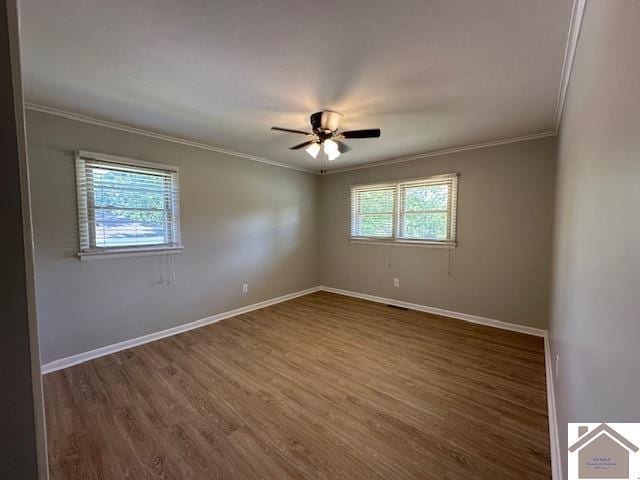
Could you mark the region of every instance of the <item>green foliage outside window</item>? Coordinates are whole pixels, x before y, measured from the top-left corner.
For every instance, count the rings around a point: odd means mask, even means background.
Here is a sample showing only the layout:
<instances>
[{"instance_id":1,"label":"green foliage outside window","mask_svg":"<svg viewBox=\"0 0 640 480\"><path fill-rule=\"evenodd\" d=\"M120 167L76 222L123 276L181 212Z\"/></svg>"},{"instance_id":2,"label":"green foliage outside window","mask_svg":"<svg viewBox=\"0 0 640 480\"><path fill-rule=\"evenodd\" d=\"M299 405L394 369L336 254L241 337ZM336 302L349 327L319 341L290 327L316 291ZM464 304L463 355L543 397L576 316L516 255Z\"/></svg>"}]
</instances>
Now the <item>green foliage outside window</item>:
<instances>
[{"instance_id":1,"label":"green foliage outside window","mask_svg":"<svg viewBox=\"0 0 640 480\"><path fill-rule=\"evenodd\" d=\"M415 239L426 239L443 240L447 238L447 214L449 190L448 185L433 185L423 186L403 188L404 202L404 214L402 220L402 226L401 237Z\"/></svg>"},{"instance_id":2,"label":"green foliage outside window","mask_svg":"<svg viewBox=\"0 0 640 480\"><path fill-rule=\"evenodd\" d=\"M115 246L131 244L163 244L168 242L166 229L167 215L165 202L168 201L165 182L161 176L150 174L95 168L93 172L93 197L96 221L96 246Z\"/></svg>"}]
</instances>

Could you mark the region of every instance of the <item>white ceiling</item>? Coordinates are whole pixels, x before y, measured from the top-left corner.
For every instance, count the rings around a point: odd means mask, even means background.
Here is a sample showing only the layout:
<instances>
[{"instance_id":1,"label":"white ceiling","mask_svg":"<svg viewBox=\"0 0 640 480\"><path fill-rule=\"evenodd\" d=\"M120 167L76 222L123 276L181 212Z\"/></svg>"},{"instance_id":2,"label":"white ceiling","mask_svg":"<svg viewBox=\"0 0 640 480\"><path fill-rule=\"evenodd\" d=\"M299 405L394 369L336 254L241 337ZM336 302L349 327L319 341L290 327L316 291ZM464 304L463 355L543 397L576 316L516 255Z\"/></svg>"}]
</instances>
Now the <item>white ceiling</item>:
<instances>
[{"instance_id":1,"label":"white ceiling","mask_svg":"<svg viewBox=\"0 0 640 480\"><path fill-rule=\"evenodd\" d=\"M338 168L444 149L552 131L571 10L571 0L431 0L320 0L208 0L21 0L23 73L27 101L233 150L300 167L317 168L320 164L302 151L289 151L288 147L305 140L302 136L269 131L271 125L308 130L308 114L326 108L344 113L343 129L381 127L382 138L347 141L353 150L329 165Z\"/></svg>"}]
</instances>

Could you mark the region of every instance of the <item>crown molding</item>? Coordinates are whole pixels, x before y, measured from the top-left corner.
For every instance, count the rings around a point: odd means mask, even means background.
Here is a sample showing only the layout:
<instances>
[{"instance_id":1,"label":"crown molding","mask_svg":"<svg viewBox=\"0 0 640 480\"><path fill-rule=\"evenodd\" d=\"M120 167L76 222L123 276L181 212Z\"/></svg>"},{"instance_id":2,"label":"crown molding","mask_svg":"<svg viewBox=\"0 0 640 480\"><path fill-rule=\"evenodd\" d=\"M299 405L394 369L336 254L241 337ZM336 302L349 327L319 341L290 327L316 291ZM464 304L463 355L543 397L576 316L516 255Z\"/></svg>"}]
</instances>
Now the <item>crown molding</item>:
<instances>
[{"instance_id":1,"label":"crown molding","mask_svg":"<svg viewBox=\"0 0 640 480\"><path fill-rule=\"evenodd\" d=\"M25 102L25 109L65 118L83 123L117 130L140 135L156 139L188 146L200 149L238 157L274 166L310 173L317 174L315 170L303 168L274 161L261 157L218 147L181 138L167 135L148 130L138 128L123 124L107 121L84 115L52 107L39 104Z\"/></svg>"},{"instance_id":2,"label":"crown molding","mask_svg":"<svg viewBox=\"0 0 640 480\"><path fill-rule=\"evenodd\" d=\"M587 0L573 0L571 16L565 49L560 84L557 97L555 113L555 123L554 127L555 133L559 131L562 116L564 109L568 88L573 67L585 9Z\"/></svg>"},{"instance_id":3,"label":"crown molding","mask_svg":"<svg viewBox=\"0 0 640 480\"><path fill-rule=\"evenodd\" d=\"M538 139L558 135L555 130L548 131L529 135L514 137L476 144L437 150L429 152L374 162L362 165L356 165L339 169L328 171L325 175L363 169L393 164L408 162L425 158L439 156L466 151L479 149L497 146L525 141Z\"/></svg>"},{"instance_id":4,"label":"crown molding","mask_svg":"<svg viewBox=\"0 0 640 480\"><path fill-rule=\"evenodd\" d=\"M317 175L325 175L386 165L406 162L419 159L465 151L542 138L556 135L557 131L549 131L535 134L504 139L482 143L444 149L420 154L396 158L333 170L321 174L316 170L285 164L260 157L222 148L177 137L167 135L118 123L103 120L53 107L33 103L25 102L25 109L65 118L87 124L94 125L149 137L196 148L239 157L258 162Z\"/></svg>"}]
</instances>

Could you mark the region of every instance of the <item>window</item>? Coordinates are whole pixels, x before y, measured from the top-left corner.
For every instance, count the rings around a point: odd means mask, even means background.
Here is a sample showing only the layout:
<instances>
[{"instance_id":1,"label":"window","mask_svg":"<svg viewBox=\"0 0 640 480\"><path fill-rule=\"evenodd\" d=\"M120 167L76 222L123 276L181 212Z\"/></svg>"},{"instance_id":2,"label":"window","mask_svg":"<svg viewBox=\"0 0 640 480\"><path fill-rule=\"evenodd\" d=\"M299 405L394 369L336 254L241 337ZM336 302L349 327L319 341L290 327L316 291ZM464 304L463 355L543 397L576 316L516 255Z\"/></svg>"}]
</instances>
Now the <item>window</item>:
<instances>
[{"instance_id":1,"label":"window","mask_svg":"<svg viewBox=\"0 0 640 480\"><path fill-rule=\"evenodd\" d=\"M374 185L359 187L352 189L352 206L353 212L352 237L360 237L390 239L393 238L395 210L396 210L396 184L384 184L382 185Z\"/></svg>"},{"instance_id":2,"label":"window","mask_svg":"<svg viewBox=\"0 0 640 480\"><path fill-rule=\"evenodd\" d=\"M456 245L456 210L458 174L447 174L421 179L397 182L355 186L351 187L351 240L358 240L407 243L423 243L449 245Z\"/></svg>"},{"instance_id":3,"label":"window","mask_svg":"<svg viewBox=\"0 0 640 480\"><path fill-rule=\"evenodd\" d=\"M180 238L178 172L177 167L160 165L102 154L81 151L76 154L76 174L81 258L107 254L131 254L168 252L181 250Z\"/></svg>"}]
</instances>

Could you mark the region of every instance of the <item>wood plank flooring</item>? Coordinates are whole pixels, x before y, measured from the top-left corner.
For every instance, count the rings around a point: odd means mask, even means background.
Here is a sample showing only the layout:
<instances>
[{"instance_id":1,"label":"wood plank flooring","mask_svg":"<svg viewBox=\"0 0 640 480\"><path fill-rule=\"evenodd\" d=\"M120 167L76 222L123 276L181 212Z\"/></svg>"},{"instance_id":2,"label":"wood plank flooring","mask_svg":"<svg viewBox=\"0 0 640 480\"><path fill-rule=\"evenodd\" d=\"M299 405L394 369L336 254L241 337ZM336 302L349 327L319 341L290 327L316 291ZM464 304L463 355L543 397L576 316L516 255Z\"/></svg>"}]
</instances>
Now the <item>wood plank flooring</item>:
<instances>
[{"instance_id":1,"label":"wood plank flooring","mask_svg":"<svg viewBox=\"0 0 640 480\"><path fill-rule=\"evenodd\" d=\"M423 479L434 480L485 479L550 479L543 340L538 338L323 292L319 292L44 376L51 479L147 479Z\"/></svg>"}]
</instances>

